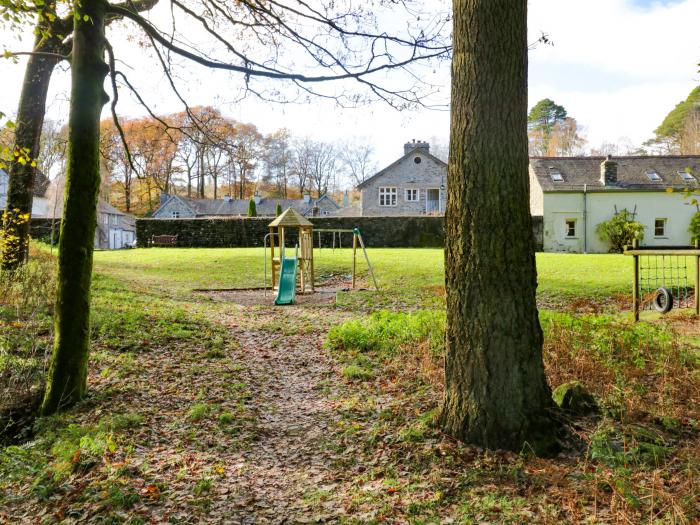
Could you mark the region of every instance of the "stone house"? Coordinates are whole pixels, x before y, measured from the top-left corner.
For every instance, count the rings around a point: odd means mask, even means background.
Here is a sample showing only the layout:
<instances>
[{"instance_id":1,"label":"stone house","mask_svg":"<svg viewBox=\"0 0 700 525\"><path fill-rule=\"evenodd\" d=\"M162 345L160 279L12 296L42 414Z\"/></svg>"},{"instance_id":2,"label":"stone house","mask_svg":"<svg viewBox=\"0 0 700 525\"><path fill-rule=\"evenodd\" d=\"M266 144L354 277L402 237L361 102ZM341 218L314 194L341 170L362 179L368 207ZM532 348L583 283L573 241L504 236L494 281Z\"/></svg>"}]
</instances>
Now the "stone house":
<instances>
[{"instance_id":1,"label":"stone house","mask_svg":"<svg viewBox=\"0 0 700 525\"><path fill-rule=\"evenodd\" d=\"M236 199L226 196L222 199L194 199L176 195L162 194L160 205L153 214L153 218L160 219L211 217L243 217L248 215L249 199ZM261 217L274 217L278 203L284 211L290 207L304 216L324 216L333 215L341 208L336 202L326 195L313 200L307 192L301 199L262 198L258 193L253 198L256 204L257 215Z\"/></svg>"},{"instance_id":2,"label":"stone house","mask_svg":"<svg viewBox=\"0 0 700 525\"><path fill-rule=\"evenodd\" d=\"M443 215L445 210L447 169L446 163L431 154L429 143L415 140L405 144L403 156L357 186L361 193L361 216L388 216Z\"/></svg>"},{"instance_id":3,"label":"stone house","mask_svg":"<svg viewBox=\"0 0 700 525\"><path fill-rule=\"evenodd\" d=\"M98 203L97 215L98 219L95 235L95 248L100 249L117 249L135 247L136 233L135 220L134 216L123 213L105 201L100 199Z\"/></svg>"},{"instance_id":4,"label":"stone house","mask_svg":"<svg viewBox=\"0 0 700 525\"><path fill-rule=\"evenodd\" d=\"M697 209L684 194L686 189L700 189L697 182L700 175L700 156L635 156L609 157L534 157L530 159L530 200L532 216L543 215L543 247L546 252L602 253L609 252L609 246L598 237L595 230L598 224L613 217L616 212L626 209L646 228L641 246L688 245L690 241L689 224Z\"/></svg>"}]
</instances>

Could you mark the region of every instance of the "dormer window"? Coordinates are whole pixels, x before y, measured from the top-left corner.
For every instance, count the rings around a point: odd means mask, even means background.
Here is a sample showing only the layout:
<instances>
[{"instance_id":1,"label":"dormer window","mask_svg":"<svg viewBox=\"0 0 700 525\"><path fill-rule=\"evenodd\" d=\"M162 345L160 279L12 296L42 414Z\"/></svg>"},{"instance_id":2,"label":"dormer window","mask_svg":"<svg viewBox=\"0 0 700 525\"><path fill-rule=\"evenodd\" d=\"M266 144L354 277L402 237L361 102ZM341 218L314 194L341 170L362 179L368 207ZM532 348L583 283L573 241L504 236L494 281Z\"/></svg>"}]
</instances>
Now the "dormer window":
<instances>
[{"instance_id":1,"label":"dormer window","mask_svg":"<svg viewBox=\"0 0 700 525\"><path fill-rule=\"evenodd\" d=\"M646 172L646 176L648 177L651 182L661 182L662 180L661 176L654 170L651 170Z\"/></svg>"},{"instance_id":2,"label":"dormer window","mask_svg":"<svg viewBox=\"0 0 700 525\"><path fill-rule=\"evenodd\" d=\"M552 181L555 182L563 182L564 180L563 176L561 172L555 169L550 168L550 176Z\"/></svg>"},{"instance_id":3,"label":"dormer window","mask_svg":"<svg viewBox=\"0 0 700 525\"><path fill-rule=\"evenodd\" d=\"M696 180L694 176L691 172L687 171L679 171L678 173L682 178L684 181L689 182L695 182Z\"/></svg>"}]
</instances>

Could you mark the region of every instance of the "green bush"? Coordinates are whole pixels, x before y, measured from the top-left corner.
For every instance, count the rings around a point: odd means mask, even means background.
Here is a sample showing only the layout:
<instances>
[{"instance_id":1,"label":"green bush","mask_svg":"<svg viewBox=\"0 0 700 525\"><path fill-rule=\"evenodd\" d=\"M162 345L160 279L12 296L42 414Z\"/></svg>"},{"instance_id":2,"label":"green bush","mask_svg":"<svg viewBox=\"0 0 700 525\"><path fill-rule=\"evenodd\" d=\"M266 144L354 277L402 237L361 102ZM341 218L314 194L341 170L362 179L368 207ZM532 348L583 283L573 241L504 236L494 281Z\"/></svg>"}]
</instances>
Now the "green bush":
<instances>
[{"instance_id":1,"label":"green bush","mask_svg":"<svg viewBox=\"0 0 700 525\"><path fill-rule=\"evenodd\" d=\"M257 217L257 213L256 206L254 199L251 198L249 202L248 215L248 217Z\"/></svg>"},{"instance_id":2,"label":"green bush","mask_svg":"<svg viewBox=\"0 0 700 525\"><path fill-rule=\"evenodd\" d=\"M688 230L691 235L691 244L693 244L697 241L700 241L700 212L696 212L691 219Z\"/></svg>"},{"instance_id":3,"label":"green bush","mask_svg":"<svg viewBox=\"0 0 700 525\"><path fill-rule=\"evenodd\" d=\"M280 203L277 203L276 205L275 214L276 216L280 216L282 213L282 207Z\"/></svg>"},{"instance_id":4,"label":"green bush","mask_svg":"<svg viewBox=\"0 0 700 525\"><path fill-rule=\"evenodd\" d=\"M641 241L644 237L644 226L639 222L634 220L634 215L626 209L623 209L609 220L599 223L596 228L596 232L600 239L610 244L610 252L617 253L623 253L625 246L632 245L634 238Z\"/></svg>"}]
</instances>

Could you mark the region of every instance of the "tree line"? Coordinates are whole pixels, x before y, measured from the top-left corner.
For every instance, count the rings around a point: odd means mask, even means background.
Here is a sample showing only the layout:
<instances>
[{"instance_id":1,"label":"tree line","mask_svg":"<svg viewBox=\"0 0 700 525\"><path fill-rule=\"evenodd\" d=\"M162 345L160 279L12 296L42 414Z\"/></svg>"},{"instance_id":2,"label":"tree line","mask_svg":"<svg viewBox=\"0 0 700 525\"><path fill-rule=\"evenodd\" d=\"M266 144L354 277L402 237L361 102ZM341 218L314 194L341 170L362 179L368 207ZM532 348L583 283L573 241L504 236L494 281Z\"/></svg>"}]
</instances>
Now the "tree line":
<instances>
[{"instance_id":1,"label":"tree line","mask_svg":"<svg viewBox=\"0 0 700 525\"><path fill-rule=\"evenodd\" d=\"M219 109L207 106L198 106L179 113L127 119L121 117L119 129L111 118L100 122L101 193L113 204L124 211L140 215L150 214L158 205L160 193L175 194L192 198L220 198L226 195L241 199L249 198L256 190L276 198L300 198L306 191L318 196L336 192L344 186L359 184L376 171L374 146L367 140L354 138L338 143L315 140L308 137L296 137L285 127L265 135L254 124L239 122L223 115ZM66 164L68 128L48 119L44 124L37 164L39 169L53 180L56 186L61 186ZM11 145L12 135L7 129L0 137L0 144Z\"/></svg>"}]
</instances>

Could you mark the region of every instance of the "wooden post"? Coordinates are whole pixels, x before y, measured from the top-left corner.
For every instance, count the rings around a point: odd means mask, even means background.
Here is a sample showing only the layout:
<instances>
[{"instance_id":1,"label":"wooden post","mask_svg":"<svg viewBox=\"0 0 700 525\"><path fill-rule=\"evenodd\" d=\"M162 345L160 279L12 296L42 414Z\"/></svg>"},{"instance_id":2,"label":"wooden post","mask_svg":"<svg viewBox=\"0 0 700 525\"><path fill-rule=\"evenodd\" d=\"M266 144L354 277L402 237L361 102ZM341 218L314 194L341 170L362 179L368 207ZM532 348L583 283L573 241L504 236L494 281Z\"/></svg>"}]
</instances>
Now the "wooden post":
<instances>
[{"instance_id":1,"label":"wooden post","mask_svg":"<svg viewBox=\"0 0 700 525\"><path fill-rule=\"evenodd\" d=\"M635 322L639 321L639 256L634 254L633 259L634 266L633 299L633 306L634 318ZM638 245L637 239L633 239L633 248L636 249Z\"/></svg>"},{"instance_id":2,"label":"wooden post","mask_svg":"<svg viewBox=\"0 0 700 525\"><path fill-rule=\"evenodd\" d=\"M275 291L276 285L276 279L275 256L275 239L274 228L270 228L270 242L271 264L271 277L272 281L271 285L271 289Z\"/></svg>"},{"instance_id":3,"label":"wooden post","mask_svg":"<svg viewBox=\"0 0 700 525\"><path fill-rule=\"evenodd\" d=\"M698 293L700 289L700 256L695 255L695 263L694 267L695 271L695 280L694 297L695 315L700 317L700 294ZM696 249L698 249L700 242L696 239L694 244Z\"/></svg>"},{"instance_id":4,"label":"wooden post","mask_svg":"<svg viewBox=\"0 0 700 525\"><path fill-rule=\"evenodd\" d=\"M352 273L352 288L355 289L356 285L356 258L357 240L357 236L358 235L353 232L353 250Z\"/></svg>"}]
</instances>

